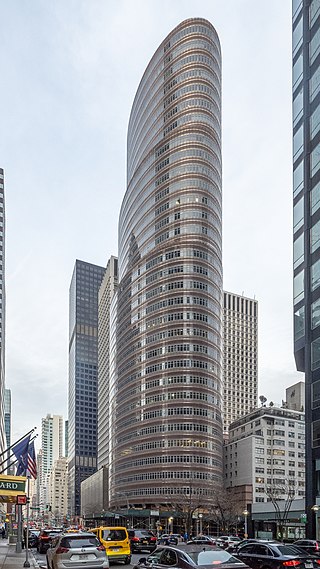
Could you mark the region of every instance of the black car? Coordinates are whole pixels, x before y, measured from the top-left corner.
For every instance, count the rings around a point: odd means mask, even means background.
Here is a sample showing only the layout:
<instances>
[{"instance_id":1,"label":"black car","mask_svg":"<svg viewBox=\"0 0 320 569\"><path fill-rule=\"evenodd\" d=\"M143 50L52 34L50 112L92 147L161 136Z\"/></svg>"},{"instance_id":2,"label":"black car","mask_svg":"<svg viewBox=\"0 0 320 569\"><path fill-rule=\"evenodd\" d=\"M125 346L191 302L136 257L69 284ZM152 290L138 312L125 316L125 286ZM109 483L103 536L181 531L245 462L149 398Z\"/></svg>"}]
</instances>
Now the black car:
<instances>
[{"instance_id":1,"label":"black car","mask_svg":"<svg viewBox=\"0 0 320 569\"><path fill-rule=\"evenodd\" d=\"M150 555L146 558L141 558L138 564L133 567L133 569L149 569L153 568L162 569L168 569L168 565L174 566L180 569L198 569L198 566L210 568L214 565L215 569L248 569L248 566L238 560L227 552L218 547L214 548L211 546L205 545L187 544L174 547L172 546L160 546Z\"/></svg>"},{"instance_id":2,"label":"black car","mask_svg":"<svg viewBox=\"0 0 320 569\"><path fill-rule=\"evenodd\" d=\"M48 549L50 545L52 538L57 536L58 534L62 533L62 529L42 529L39 534L37 544L36 546L39 553L45 553Z\"/></svg>"},{"instance_id":3,"label":"black car","mask_svg":"<svg viewBox=\"0 0 320 569\"><path fill-rule=\"evenodd\" d=\"M320 559L312 555L307 554L300 549L292 545L288 545L275 543L248 543L239 549L234 555L253 569L283 569L293 567L296 569L320 569Z\"/></svg>"},{"instance_id":4,"label":"black car","mask_svg":"<svg viewBox=\"0 0 320 569\"><path fill-rule=\"evenodd\" d=\"M310 554L316 555L320 555L320 542L316 540L301 539L296 541L292 544L292 545L296 546Z\"/></svg>"},{"instance_id":5,"label":"black car","mask_svg":"<svg viewBox=\"0 0 320 569\"><path fill-rule=\"evenodd\" d=\"M131 547L131 551L132 553L140 551L147 551L152 552L156 548L157 544L157 539L155 535L151 531L144 529L129 529L128 531Z\"/></svg>"},{"instance_id":6,"label":"black car","mask_svg":"<svg viewBox=\"0 0 320 569\"><path fill-rule=\"evenodd\" d=\"M235 542L229 545L226 549L227 552L234 554L240 550L243 546L248 544L251 543L257 543L266 544L270 543L281 544L279 541L270 539L248 538L245 539L239 542Z\"/></svg>"},{"instance_id":7,"label":"black car","mask_svg":"<svg viewBox=\"0 0 320 569\"><path fill-rule=\"evenodd\" d=\"M170 545L178 545L179 541L179 538L178 534L162 534L158 539L157 543L159 544Z\"/></svg>"}]
</instances>

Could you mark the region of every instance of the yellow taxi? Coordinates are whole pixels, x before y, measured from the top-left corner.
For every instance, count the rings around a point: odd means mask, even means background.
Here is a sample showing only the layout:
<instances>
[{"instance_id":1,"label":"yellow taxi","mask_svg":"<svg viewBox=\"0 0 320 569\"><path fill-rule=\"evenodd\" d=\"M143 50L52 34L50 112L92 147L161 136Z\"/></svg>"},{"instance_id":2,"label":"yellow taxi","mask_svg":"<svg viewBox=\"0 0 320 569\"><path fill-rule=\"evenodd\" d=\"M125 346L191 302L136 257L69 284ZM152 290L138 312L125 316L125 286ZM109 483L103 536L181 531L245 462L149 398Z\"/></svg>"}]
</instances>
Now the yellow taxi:
<instances>
[{"instance_id":1,"label":"yellow taxi","mask_svg":"<svg viewBox=\"0 0 320 569\"><path fill-rule=\"evenodd\" d=\"M95 534L101 543L105 548L109 561L124 561L124 564L130 564L131 560L131 555L130 542L127 529L126 527L118 526L103 526L96 528L92 528L90 531Z\"/></svg>"}]
</instances>

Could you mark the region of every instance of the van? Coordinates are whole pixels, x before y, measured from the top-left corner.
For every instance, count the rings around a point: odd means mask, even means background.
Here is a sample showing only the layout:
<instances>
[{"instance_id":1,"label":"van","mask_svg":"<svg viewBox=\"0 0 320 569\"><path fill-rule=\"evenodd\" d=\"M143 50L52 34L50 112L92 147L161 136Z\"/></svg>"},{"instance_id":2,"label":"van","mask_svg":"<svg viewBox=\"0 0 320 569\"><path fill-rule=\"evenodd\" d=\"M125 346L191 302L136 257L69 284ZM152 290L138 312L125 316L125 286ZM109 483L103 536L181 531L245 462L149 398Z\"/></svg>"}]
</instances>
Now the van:
<instances>
[{"instance_id":1,"label":"van","mask_svg":"<svg viewBox=\"0 0 320 569\"><path fill-rule=\"evenodd\" d=\"M124 564L130 564L131 560L131 555L130 542L127 529L128 528L119 526L114 527L110 526L103 526L89 530L94 533L106 550L109 561L124 561Z\"/></svg>"}]
</instances>

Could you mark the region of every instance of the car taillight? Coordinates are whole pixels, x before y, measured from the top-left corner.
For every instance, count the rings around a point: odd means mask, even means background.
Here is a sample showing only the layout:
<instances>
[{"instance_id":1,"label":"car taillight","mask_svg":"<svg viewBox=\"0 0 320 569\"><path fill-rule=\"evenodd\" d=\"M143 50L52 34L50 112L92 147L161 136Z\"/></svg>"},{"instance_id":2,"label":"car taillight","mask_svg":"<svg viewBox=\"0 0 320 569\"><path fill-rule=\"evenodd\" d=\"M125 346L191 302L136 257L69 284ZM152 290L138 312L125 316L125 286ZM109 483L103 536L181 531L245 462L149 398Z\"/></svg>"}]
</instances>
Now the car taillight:
<instances>
[{"instance_id":1,"label":"car taillight","mask_svg":"<svg viewBox=\"0 0 320 569\"><path fill-rule=\"evenodd\" d=\"M318 550L319 550L319 545L317 542L315 545L315 549Z\"/></svg>"},{"instance_id":2,"label":"car taillight","mask_svg":"<svg viewBox=\"0 0 320 569\"><path fill-rule=\"evenodd\" d=\"M138 540L139 542L139 538L137 537L133 537L132 540L133 541L137 542Z\"/></svg>"},{"instance_id":3,"label":"car taillight","mask_svg":"<svg viewBox=\"0 0 320 569\"><path fill-rule=\"evenodd\" d=\"M41 539L44 540L49 540L49 536L42 536Z\"/></svg>"},{"instance_id":4,"label":"car taillight","mask_svg":"<svg viewBox=\"0 0 320 569\"><path fill-rule=\"evenodd\" d=\"M100 551L105 551L105 547L101 544L101 545L97 547L97 550Z\"/></svg>"},{"instance_id":5,"label":"car taillight","mask_svg":"<svg viewBox=\"0 0 320 569\"><path fill-rule=\"evenodd\" d=\"M59 546L56 551L57 554L67 553L69 550L70 549L65 547Z\"/></svg>"},{"instance_id":6,"label":"car taillight","mask_svg":"<svg viewBox=\"0 0 320 569\"><path fill-rule=\"evenodd\" d=\"M318 559L314 560L316 559L312 560L317 564L320 565L320 560Z\"/></svg>"},{"instance_id":7,"label":"car taillight","mask_svg":"<svg viewBox=\"0 0 320 569\"><path fill-rule=\"evenodd\" d=\"M283 564L285 566L296 566L301 564L301 561L295 559L293 560L284 561Z\"/></svg>"},{"instance_id":8,"label":"car taillight","mask_svg":"<svg viewBox=\"0 0 320 569\"><path fill-rule=\"evenodd\" d=\"M156 541L157 538L156 537L152 537L151 536L150 541Z\"/></svg>"}]
</instances>

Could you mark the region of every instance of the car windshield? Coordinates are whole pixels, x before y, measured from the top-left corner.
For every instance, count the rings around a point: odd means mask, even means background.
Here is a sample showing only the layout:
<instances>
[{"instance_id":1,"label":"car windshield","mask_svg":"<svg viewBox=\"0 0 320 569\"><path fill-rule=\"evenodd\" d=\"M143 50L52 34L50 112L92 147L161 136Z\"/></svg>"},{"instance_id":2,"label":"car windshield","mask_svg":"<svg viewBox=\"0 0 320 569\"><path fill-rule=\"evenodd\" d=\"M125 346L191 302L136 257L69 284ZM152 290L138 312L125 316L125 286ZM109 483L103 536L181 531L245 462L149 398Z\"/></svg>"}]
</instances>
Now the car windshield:
<instances>
[{"instance_id":1,"label":"car windshield","mask_svg":"<svg viewBox=\"0 0 320 569\"><path fill-rule=\"evenodd\" d=\"M98 547L100 544L99 540L95 537L90 538L92 537L71 536L67 536L69 537L64 537L61 541L61 546L71 549L83 548L90 547Z\"/></svg>"},{"instance_id":2,"label":"car windshield","mask_svg":"<svg viewBox=\"0 0 320 569\"><path fill-rule=\"evenodd\" d=\"M102 538L106 541L116 541L125 540L126 538L126 532L125 530L117 529L107 529L102 531Z\"/></svg>"},{"instance_id":3,"label":"car windshield","mask_svg":"<svg viewBox=\"0 0 320 569\"><path fill-rule=\"evenodd\" d=\"M213 550L215 551L206 551L188 552L188 554L195 563L200 566L202 565L206 565L222 563L240 563L239 560L229 554L225 551L219 551Z\"/></svg>"}]
</instances>

